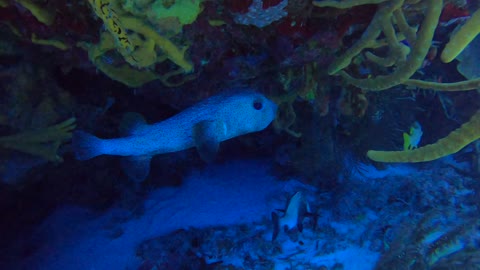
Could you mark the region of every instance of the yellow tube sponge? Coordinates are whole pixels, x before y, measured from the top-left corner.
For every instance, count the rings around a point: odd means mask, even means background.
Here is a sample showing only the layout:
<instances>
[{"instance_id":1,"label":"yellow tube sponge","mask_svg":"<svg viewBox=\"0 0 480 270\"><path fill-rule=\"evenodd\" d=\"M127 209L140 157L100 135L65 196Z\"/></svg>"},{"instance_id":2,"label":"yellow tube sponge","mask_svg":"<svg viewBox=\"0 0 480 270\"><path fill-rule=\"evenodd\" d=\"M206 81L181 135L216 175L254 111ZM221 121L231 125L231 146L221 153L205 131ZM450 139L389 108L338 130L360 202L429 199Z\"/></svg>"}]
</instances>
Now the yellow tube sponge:
<instances>
[{"instance_id":1,"label":"yellow tube sponge","mask_svg":"<svg viewBox=\"0 0 480 270\"><path fill-rule=\"evenodd\" d=\"M72 131L76 128L75 118L71 118L56 125L37 130L27 131L21 133L8 136L0 137L0 145L1 147L14 150L41 157L49 161L58 162L64 161L56 152L61 144L72 138Z\"/></svg>"},{"instance_id":2,"label":"yellow tube sponge","mask_svg":"<svg viewBox=\"0 0 480 270\"><path fill-rule=\"evenodd\" d=\"M119 8L114 0L88 0L97 16L102 19L107 30L111 33L115 40L119 51L124 57L127 62L133 66L138 67L146 67L155 63L156 59L155 44L165 53L166 57L179 66L187 73L193 71L193 64L186 60L184 56L186 50L180 50L168 39L157 33L154 29L138 18L130 16L122 16ZM145 36L145 42L141 42L135 33ZM129 35L127 30L135 32Z\"/></svg>"},{"instance_id":3,"label":"yellow tube sponge","mask_svg":"<svg viewBox=\"0 0 480 270\"><path fill-rule=\"evenodd\" d=\"M148 39L152 39L157 46L165 53L166 57L179 66L187 73L193 71L193 64L186 60L185 55L185 49L180 50L168 39L162 36L156 32L153 28L146 24L141 20L135 17L121 16L120 20L124 26L128 29L143 35Z\"/></svg>"},{"instance_id":4,"label":"yellow tube sponge","mask_svg":"<svg viewBox=\"0 0 480 270\"><path fill-rule=\"evenodd\" d=\"M55 13L43 8L29 0L16 0L16 1L31 12L37 20L49 26L54 22L55 17Z\"/></svg>"},{"instance_id":5,"label":"yellow tube sponge","mask_svg":"<svg viewBox=\"0 0 480 270\"><path fill-rule=\"evenodd\" d=\"M57 48L61 50L67 50L71 47L70 46L62 41L54 39L40 39L34 34L32 34L31 39L32 43L42 45L48 46L52 46Z\"/></svg>"},{"instance_id":6,"label":"yellow tube sponge","mask_svg":"<svg viewBox=\"0 0 480 270\"><path fill-rule=\"evenodd\" d=\"M376 91L385 90L402 83L408 80L422 65L431 45L435 30L437 26L443 5L443 0L426 0L427 9L424 20L418 33L418 36L412 50L405 63L401 65L390 74L378 76L373 78L361 79L354 78L344 71L339 72L339 73L347 83L351 84L359 88Z\"/></svg>"},{"instance_id":7,"label":"yellow tube sponge","mask_svg":"<svg viewBox=\"0 0 480 270\"><path fill-rule=\"evenodd\" d=\"M110 50L115 49L115 41L113 35L108 32L103 32L100 37L100 42L97 44L91 44L83 42L78 43L77 46L87 50L90 59L97 67L100 70L113 80L118 81L130 87L139 87L146 83L159 78L158 76L148 69L140 70L135 69L127 64L123 64L119 66L114 66L105 62L102 56Z\"/></svg>"},{"instance_id":8,"label":"yellow tube sponge","mask_svg":"<svg viewBox=\"0 0 480 270\"><path fill-rule=\"evenodd\" d=\"M480 9L473 13L473 14L461 28L455 33L453 35L450 40L446 45L441 55L441 60L446 63L450 62L458 56L466 47L480 32Z\"/></svg>"},{"instance_id":9,"label":"yellow tube sponge","mask_svg":"<svg viewBox=\"0 0 480 270\"><path fill-rule=\"evenodd\" d=\"M81 43L77 45L87 50L91 61L102 71L108 76L113 79L131 87L138 87L152 80L159 79L167 85L176 85L168 79L182 73L189 73L193 71L194 65L185 58L185 52L187 48L180 49L172 42L167 38L161 35L150 25L141 18L132 16L128 16L118 0L88 0L97 16L102 19L107 30L101 33L100 43L96 45ZM168 59L181 68L168 72L163 76L159 76L154 72L155 64L163 61ZM128 64L112 65L104 55L110 50L115 50L120 53ZM194 77L188 75L183 82Z\"/></svg>"},{"instance_id":10,"label":"yellow tube sponge","mask_svg":"<svg viewBox=\"0 0 480 270\"><path fill-rule=\"evenodd\" d=\"M453 92L460 91L475 90L480 88L480 78L474 79L463 81L451 83L443 83L428 81L410 79L403 83L404 85L418 87L416 88L431 89L438 91L449 91Z\"/></svg>"},{"instance_id":11,"label":"yellow tube sponge","mask_svg":"<svg viewBox=\"0 0 480 270\"><path fill-rule=\"evenodd\" d=\"M377 151L371 150L367 152L367 157L378 162L401 162L405 163L410 162L421 162L430 161L453 154L457 152L472 142L480 138L480 109L471 117L470 121L464 124L459 128L452 132L446 137L439 140L436 143L424 146L414 150L404 151Z\"/></svg>"},{"instance_id":12,"label":"yellow tube sponge","mask_svg":"<svg viewBox=\"0 0 480 270\"><path fill-rule=\"evenodd\" d=\"M119 46L119 47L128 52L131 52L135 49L129 38L127 32L122 23L119 19L113 1L107 0L88 0L93 9L95 13L104 23L106 29L112 34Z\"/></svg>"},{"instance_id":13,"label":"yellow tube sponge","mask_svg":"<svg viewBox=\"0 0 480 270\"><path fill-rule=\"evenodd\" d=\"M133 52L129 53L124 52L120 51L126 61L131 65L135 67L142 68L148 67L153 65L158 62L159 62L159 58L157 57L157 53L155 49L155 43L152 39L148 38L141 38L137 33L133 33L129 35L132 42L135 46L135 50Z\"/></svg>"}]
</instances>

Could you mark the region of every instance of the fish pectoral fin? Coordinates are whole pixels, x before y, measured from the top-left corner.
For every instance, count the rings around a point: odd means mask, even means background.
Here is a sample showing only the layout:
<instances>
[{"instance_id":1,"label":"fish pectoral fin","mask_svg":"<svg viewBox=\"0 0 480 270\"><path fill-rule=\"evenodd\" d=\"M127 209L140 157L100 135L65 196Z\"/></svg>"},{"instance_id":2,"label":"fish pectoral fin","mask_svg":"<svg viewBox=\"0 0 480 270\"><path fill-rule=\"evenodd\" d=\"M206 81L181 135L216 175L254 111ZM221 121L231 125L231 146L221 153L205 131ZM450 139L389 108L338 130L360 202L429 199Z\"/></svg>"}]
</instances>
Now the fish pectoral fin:
<instances>
[{"instance_id":1,"label":"fish pectoral fin","mask_svg":"<svg viewBox=\"0 0 480 270\"><path fill-rule=\"evenodd\" d=\"M219 121L202 121L193 126L193 138L198 152L200 156L204 161L208 163L213 162L215 158L219 148L220 141L221 135L225 135L225 126L223 122Z\"/></svg>"},{"instance_id":2,"label":"fish pectoral fin","mask_svg":"<svg viewBox=\"0 0 480 270\"><path fill-rule=\"evenodd\" d=\"M210 163L214 161L219 148L219 143L218 141L210 140L206 140L201 142L197 142L196 145L197 151L202 159L203 160L208 163Z\"/></svg>"},{"instance_id":3,"label":"fish pectoral fin","mask_svg":"<svg viewBox=\"0 0 480 270\"><path fill-rule=\"evenodd\" d=\"M128 112L123 115L119 129L120 133L124 136L128 136L133 135L139 130L143 127L147 125L147 123L142 115L138 113L132 112Z\"/></svg>"},{"instance_id":4,"label":"fish pectoral fin","mask_svg":"<svg viewBox=\"0 0 480 270\"><path fill-rule=\"evenodd\" d=\"M121 161L122 166L125 173L130 179L136 182L141 182L145 180L148 176L150 172L150 168L151 156L131 156L129 157L123 157Z\"/></svg>"}]
</instances>

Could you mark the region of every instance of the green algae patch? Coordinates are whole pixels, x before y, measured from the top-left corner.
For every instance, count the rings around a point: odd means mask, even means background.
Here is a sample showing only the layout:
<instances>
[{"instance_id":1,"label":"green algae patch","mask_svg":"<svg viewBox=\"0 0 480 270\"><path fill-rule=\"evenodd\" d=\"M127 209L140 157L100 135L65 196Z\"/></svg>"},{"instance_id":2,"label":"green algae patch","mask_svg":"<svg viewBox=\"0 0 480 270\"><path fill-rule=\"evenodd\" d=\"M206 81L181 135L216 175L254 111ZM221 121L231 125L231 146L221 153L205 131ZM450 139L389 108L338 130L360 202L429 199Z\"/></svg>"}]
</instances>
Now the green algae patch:
<instances>
[{"instance_id":1,"label":"green algae patch","mask_svg":"<svg viewBox=\"0 0 480 270\"><path fill-rule=\"evenodd\" d=\"M175 0L169 1L163 0L159 0L151 5L153 15L156 19L177 18L182 25L189 24L193 23L197 18L198 14L202 11L201 0Z\"/></svg>"}]
</instances>

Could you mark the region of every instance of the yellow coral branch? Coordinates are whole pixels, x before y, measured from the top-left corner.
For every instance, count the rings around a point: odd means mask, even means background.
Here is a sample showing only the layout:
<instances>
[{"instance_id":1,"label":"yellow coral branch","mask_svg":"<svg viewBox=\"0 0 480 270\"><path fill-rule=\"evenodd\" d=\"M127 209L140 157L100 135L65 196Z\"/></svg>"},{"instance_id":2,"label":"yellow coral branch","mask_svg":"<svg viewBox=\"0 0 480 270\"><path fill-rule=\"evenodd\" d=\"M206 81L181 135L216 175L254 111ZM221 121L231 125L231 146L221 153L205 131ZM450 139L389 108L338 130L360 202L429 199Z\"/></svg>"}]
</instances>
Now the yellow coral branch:
<instances>
[{"instance_id":1,"label":"yellow coral branch","mask_svg":"<svg viewBox=\"0 0 480 270\"><path fill-rule=\"evenodd\" d=\"M427 89L431 89L439 91L461 91L474 90L480 87L480 78L475 79L458 82L450 83L442 83L434 82L419 80L410 79L403 83L404 85Z\"/></svg>"},{"instance_id":2,"label":"yellow coral branch","mask_svg":"<svg viewBox=\"0 0 480 270\"><path fill-rule=\"evenodd\" d=\"M37 20L49 26L54 22L55 18L55 13L43 8L29 0L16 0L16 1L30 11Z\"/></svg>"},{"instance_id":3,"label":"yellow coral branch","mask_svg":"<svg viewBox=\"0 0 480 270\"><path fill-rule=\"evenodd\" d=\"M44 39L40 39L34 34L32 34L31 39L32 43L42 45L48 46L52 46L57 48L61 50L67 50L71 47L69 45L62 41L53 39L48 39L50 40Z\"/></svg>"},{"instance_id":4,"label":"yellow coral branch","mask_svg":"<svg viewBox=\"0 0 480 270\"><path fill-rule=\"evenodd\" d=\"M188 73L193 71L193 64L186 60L185 55L185 50L181 50L174 45L170 40L164 37L159 34L151 27L146 24L141 20L135 17L120 16L120 21L124 24L126 28L143 35L148 38L150 38L154 41L156 45L160 47L167 57L169 59L176 64L181 67L184 71Z\"/></svg>"},{"instance_id":5,"label":"yellow coral branch","mask_svg":"<svg viewBox=\"0 0 480 270\"><path fill-rule=\"evenodd\" d=\"M385 90L402 83L409 79L422 65L430 47L436 27L438 23L443 4L443 0L427 0L427 10L426 15L419 32L418 37L411 53L408 57L407 62L399 67L391 74L383 76L378 76L374 78L362 79L354 78L347 73L343 71L339 73L348 83L360 88L365 89L378 91Z\"/></svg>"},{"instance_id":6,"label":"yellow coral branch","mask_svg":"<svg viewBox=\"0 0 480 270\"><path fill-rule=\"evenodd\" d=\"M17 134L8 136L0 137L0 145L1 147L19 151L44 158L49 161L59 162L64 160L56 152L62 143L72 138L72 132L76 126L74 117L69 119L56 125L45 128L39 130L27 131Z\"/></svg>"},{"instance_id":7,"label":"yellow coral branch","mask_svg":"<svg viewBox=\"0 0 480 270\"><path fill-rule=\"evenodd\" d=\"M417 30L415 27L411 27L408 23L402 10L398 9L394 11L394 17L399 29L405 36L410 45L412 46L416 43L417 33L416 35Z\"/></svg>"},{"instance_id":8,"label":"yellow coral branch","mask_svg":"<svg viewBox=\"0 0 480 270\"><path fill-rule=\"evenodd\" d=\"M458 56L466 47L480 32L480 9L473 13L473 14L461 28L452 36L450 40L447 44L442 52L441 56L441 60L446 63L450 62Z\"/></svg>"},{"instance_id":9,"label":"yellow coral branch","mask_svg":"<svg viewBox=\"0 0 480 270\"><path fill-rule=\"evenodd\" d=\"M116 40L120 47L129 53L133 51L134 47L129 38L127 32L122 23L119 19L116 11L113 6L113 1L107 0L88 0L94 11L97 16L103 21L106 28L113 36Z\"/></svg>"},{"instance_id":10,"label":"yellow coral branch","mask_svg":"<svg viewBox=\"0 0 480 270\"><path fill-rule=\"evenodd\" d=\"M345 68L349 65L354 57L361 53L361 51L373 45L376 39L380 36L381 32L381 22L384 16L387 16L389 12L393 11L393 7L389 8L385 7L381 7L377 12L369 25L365 31L360 39L341 56L335 59L333 63L329 66L327 71L329 75L333 75L337 73L341 70Z\"/></svg>"},{"instance_id":11,"label":"yellow coral branch","mask_svg":"<svg viewBox=\"0 0 480 270\"><path fill-rule=\"evenodd\" d=\"M371 150L367 152L367 157L375 161L382 162L419 162L430 161L456 153L470 143L480 138L480 109L471 117L470 121L464 124L459 128L450 133L447 137L440 139L436 143L424 146L414 150L404 151L379 151Z\"/></svg>"}]
</instances>

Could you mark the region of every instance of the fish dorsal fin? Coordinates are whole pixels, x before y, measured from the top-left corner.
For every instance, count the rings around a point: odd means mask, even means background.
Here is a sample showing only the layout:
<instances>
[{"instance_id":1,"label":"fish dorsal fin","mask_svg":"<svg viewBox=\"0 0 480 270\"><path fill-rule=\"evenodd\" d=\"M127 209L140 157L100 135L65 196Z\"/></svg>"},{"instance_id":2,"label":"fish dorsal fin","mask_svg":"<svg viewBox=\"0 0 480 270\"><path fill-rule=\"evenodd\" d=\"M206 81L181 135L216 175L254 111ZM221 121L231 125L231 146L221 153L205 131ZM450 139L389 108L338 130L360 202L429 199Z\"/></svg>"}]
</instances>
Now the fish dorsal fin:
<instances>
[{"instance_id":1,"label":"fish dorsal fin","mask_svg":"<svg viewBox=\"0 0 480 270\"><path fill-rule=\"evenodd\" d=\"M128 177L136 182L141 182L145 180L148 176L150 172L150 168L151 156L131 156L127 157L123 157L121 162L123 170Z\"/></svg>"},{"instance_id":2,"label":"fish dorsal fin","mask_svg":"<svg viewBox=\"0 0 480 270\"><path fill-rule=\"evenodd\" d=\"M120 133L124 136L128 136L138 134L143 127L147 126L147 124L144 118L141 114L133 112L128 112L123 115L123 116L119 129L120 129Z\"/></svg>"},{"instance_id":3,"label":"fish dorsal fin","mask_svg":"<svg viewBox=\"0 0 480 270\"><path fill-rule=\"evenodd\" d=\"M198 123L193 127L193 139L200 157L205 161L209 163L214 161L217 152L218 152L220 141L220 139L226 132L225 124L221 121L213 120L206 120Z\"/></svg>"}]
</instances>

